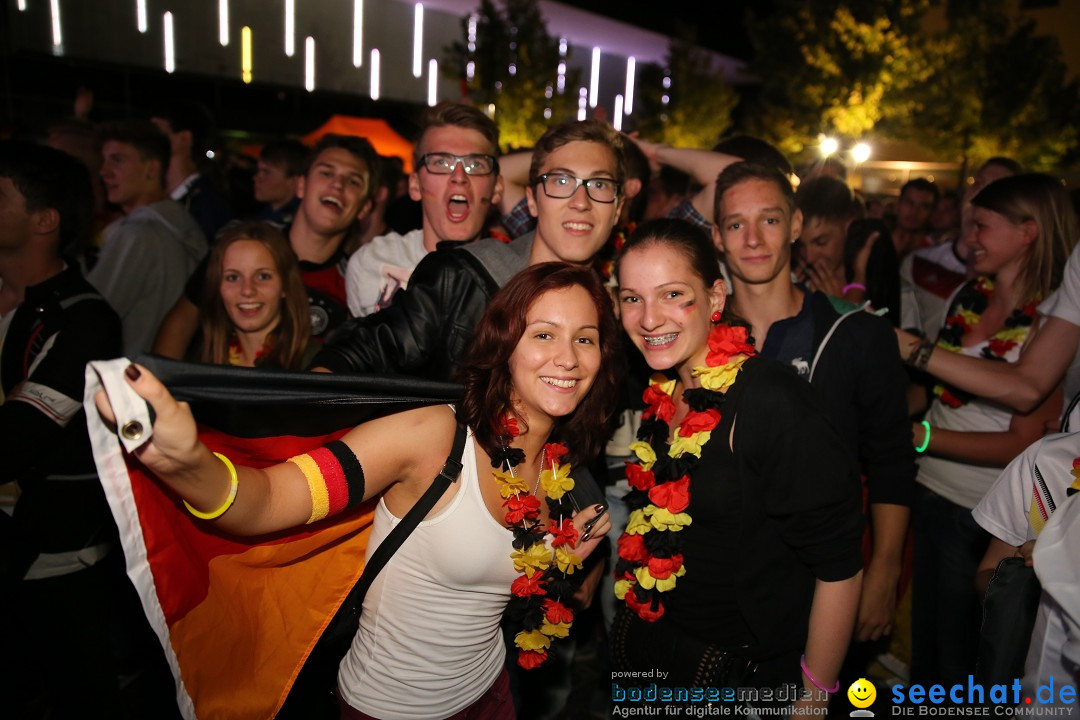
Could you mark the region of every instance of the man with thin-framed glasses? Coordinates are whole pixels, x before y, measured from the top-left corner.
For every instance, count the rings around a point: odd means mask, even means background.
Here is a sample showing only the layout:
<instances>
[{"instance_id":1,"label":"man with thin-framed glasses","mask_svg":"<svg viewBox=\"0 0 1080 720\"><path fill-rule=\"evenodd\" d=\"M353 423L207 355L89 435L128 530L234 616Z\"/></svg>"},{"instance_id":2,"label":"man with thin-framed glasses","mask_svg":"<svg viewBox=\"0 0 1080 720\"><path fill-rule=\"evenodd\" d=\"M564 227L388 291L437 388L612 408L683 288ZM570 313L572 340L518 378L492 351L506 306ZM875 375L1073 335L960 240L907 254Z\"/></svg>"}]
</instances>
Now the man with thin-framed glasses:
<instances>
[{"instance_id":1,"label":"man with thin-framed glasses","mask_svg":"<svg viewBox=\"0 0 1080 720\"><path fill-rule=\"evenodd\" d=\"M569 122L551 129L538 141L532 157L527 194L530 213L537 218L536 230L507 244L488 238L452 248L442 247L426 256L417 266L406 289L399 291L390 307L347 324L313 360L314 368L339 372L371 372L412 375L437 380L450 379L471 338L472 330L493 294L523 268L539 262L560 261L582 266L590 264L609 237L622 205L625 162L622 138L610 126L595 120ZM419 189L422 202L431 195L433 200L424 206L425 226L449 219L459 209L456 200L441 192L454 178L471 183L484 176L485 161L475 154L458 151L442 155L423 147L409 190Z\"/></svg>"},{"instance_id":2,"label":"man with thin-framed glasses","mask_svg":"<svg viewBox=\"0 0 1080 720\"><path fill-rule=\"evenodd\" d=\"M498 164L498 129L492 120L474 107L444 101L429 109L425 114L422 133L415 147L414 166L407 185L410 198L421 203L423 219L422 227L405 234L392 233L374 238L350 257L346 273L347 298L350 312L354 317L362 317L387 307L399 290L406 287L416 265L442 241L469 242L481 237L490 206L498 203L503 187Z\"/></svg>"}]
</instances>

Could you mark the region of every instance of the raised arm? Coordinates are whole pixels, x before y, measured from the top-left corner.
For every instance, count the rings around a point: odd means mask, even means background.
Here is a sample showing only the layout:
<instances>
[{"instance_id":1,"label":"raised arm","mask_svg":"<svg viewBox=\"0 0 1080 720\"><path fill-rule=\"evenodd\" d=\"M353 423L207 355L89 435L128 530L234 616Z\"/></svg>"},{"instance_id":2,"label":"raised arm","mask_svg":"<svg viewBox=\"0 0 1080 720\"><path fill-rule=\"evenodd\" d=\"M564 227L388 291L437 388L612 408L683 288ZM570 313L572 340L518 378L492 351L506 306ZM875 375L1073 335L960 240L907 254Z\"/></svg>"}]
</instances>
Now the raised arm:
<instances>
[{"instance_id":1,"label":"raised arm","mask_svg":"<svg viewBox=\"0 0 1080 720\"><path fill-rule=\"evenodd\" d=\"M136 451L137 459L187 502L196 515L214 515L223 508L227 509L211 521L225 531L240 535L258 535L299 526L325 515L327 491L310 470L339 460L347 491L337 488L330 502L333 507L350 506L379 493L396 483L417 486L432 479L441 467L451 447L455 425L451 411L445 406L422 408L370 421L353 429L341 439L344 444L313 459L286 462L263 469L232 465L214 455L198 438L194 420L187 404L176 401L162 384L147 370L133 364L126 372L128 384L153 407L156 417L152 439ZM113 413L106 396L101 392L95 400L105 419L112 420ZM426 438L422 448L418 449L415 438Z\"/></svg>"},{"instance_id":2,"label":"raised arm","mask_svg":"<svg viewBox=\"0 0 1080 720\"><path fill-rule=\"evenodd\" d=\"M503 179L503 190L499 205L499 213L506 216L525 196L525 191L528 184L528 178L532 155L531 151L524 151L504 155L499 158L499 164L500 174Z\"/></svg>"},{"instance_id":3,"label":"raised arm","mask_svg":"<svg viewBox=\"0 0 1080 720\"><path fill-rule=\"evenodd\" d=\"M689 175L704 187L692 199L695 209L708 220L713 221L713 200L716 178L728 165L741 160L739 157L711 151L686 148L675 148L665 144L651 142L637 137L631 137L652 164L667 165Z\"/></svg>"}]
</instances>

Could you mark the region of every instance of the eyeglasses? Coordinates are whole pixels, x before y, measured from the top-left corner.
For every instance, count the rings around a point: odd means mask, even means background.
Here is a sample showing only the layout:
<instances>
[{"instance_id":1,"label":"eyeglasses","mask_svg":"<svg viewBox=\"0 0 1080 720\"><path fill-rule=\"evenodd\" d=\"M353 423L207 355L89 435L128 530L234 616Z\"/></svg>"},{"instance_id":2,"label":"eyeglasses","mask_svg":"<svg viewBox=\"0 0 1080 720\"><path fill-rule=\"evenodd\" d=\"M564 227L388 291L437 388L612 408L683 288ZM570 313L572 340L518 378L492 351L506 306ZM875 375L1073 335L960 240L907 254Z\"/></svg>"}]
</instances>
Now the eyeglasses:
<instances>
[{"instance_id":1,"label":"eyeglasses","mask_svg":"<svg viewBox=\"0 0 1080 720\"><path fill-rule=\"evenodd\" d=\"M546 173L538 177L538 181L542 184L545 194L549 197L563 199L572 197L580 186L584 185L589 198L599 203L613 203L617 197L622 184L610 178L593 178L583 179L564 173Z\"/></svg>"},{"instance_id":2,"label":"eyeglasses","mask_svg":"<svg viewBox=\"0 0 1080 720\"><path fill-rule=\"evenodd\" d=\"M493 156L484 154L471 154L463 156L458 156L447 153L428 153L419 158L419 163L423 165L430 173L444 175L453 174L459 162L467 175L489 175L497 171L498 165L497 159Z\"/></svg>"}]
</instances>

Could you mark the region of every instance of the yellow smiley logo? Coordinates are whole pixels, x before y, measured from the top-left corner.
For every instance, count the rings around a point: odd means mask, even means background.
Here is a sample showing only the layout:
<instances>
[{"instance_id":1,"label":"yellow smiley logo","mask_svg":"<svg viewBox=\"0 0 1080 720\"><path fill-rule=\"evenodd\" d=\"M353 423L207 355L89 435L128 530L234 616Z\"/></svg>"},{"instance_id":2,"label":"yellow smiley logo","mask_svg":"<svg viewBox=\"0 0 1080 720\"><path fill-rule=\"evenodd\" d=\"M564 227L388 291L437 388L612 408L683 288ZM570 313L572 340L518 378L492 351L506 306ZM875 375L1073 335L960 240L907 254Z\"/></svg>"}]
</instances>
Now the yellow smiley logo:
<instances>
[{"instance_id":1,"label":"yellow smiley logo","mask_svg":"<svg viewBox=\"0 0 1080 720\"><path fill-rule=\"evenodd\" d=\"M866 708L873 704L876 698L876 688L872 683L864 678L860 678L849 687L847 694L849 700L854 707L862 709Z\"/></svg>"}]
</instances>

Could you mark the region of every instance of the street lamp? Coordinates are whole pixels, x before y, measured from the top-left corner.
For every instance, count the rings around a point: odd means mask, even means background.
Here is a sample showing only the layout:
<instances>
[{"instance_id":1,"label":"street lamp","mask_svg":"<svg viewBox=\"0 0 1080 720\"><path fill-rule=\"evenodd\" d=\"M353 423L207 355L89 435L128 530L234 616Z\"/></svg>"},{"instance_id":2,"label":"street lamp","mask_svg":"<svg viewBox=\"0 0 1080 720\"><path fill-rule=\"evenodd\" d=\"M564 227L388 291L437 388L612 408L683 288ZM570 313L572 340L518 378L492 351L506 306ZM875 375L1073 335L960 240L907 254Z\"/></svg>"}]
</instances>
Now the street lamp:
<instances>
[{"instance_id":1,"label":"street lamp","mask_svg":"<svg viewBox=\"0 0 1080 720\"><path fill-rule=\"evenodd\" d=\"M863 163L871 156L871 148L867 143L861 142L853 147L851 151L852 157L856 163Z\"/></svg>"}]
</instances>

